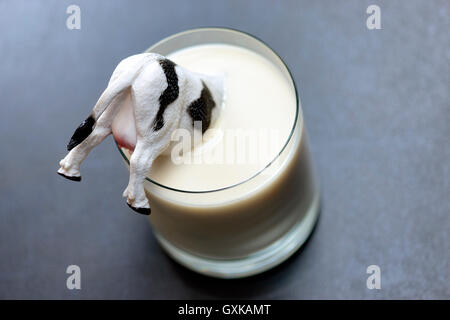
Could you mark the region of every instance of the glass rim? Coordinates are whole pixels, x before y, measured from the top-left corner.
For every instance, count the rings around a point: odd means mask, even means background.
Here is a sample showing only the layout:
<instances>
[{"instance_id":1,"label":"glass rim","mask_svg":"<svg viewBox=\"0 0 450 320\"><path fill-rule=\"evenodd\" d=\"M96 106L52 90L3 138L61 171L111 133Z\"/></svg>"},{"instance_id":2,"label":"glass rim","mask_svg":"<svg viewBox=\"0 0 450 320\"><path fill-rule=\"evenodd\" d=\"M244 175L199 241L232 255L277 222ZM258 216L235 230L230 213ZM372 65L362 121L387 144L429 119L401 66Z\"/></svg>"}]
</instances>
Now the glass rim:
<instances>
[{"instance_id":1,"label":"glass rim","mask_svg":"<svg viewBox=\"0 0 450 320\"><path fill-rule=\"evenodd\" d=\"M261 169L250 177L231 185L219 188L208 190L186 190L170 187L153 180L146 176L144 179L161 188L177 192L195 194L210 193L222 191L234 188L247 182L257 177L276 161L281 155L291 140L298 122L299 112L299 97L297 87L291 71L285 62L278 53L265 42L257 37L247 32L232 28L226 27L198 27L200 28L195 28L176 33L164 38L151 46L144 52L147 52L157 46L170 40L189 33L207 31L212 31L216 30L219 31L234 32L254 39L262 44L278 58L286 69L290 79L294 88L296 105L295 116L294 122L291 129L288 137L281 149L271 161ZM120 147L115 139L113 139L120 153L127 164L130 165L129 160Z\"/></svg>"}]
</instances>

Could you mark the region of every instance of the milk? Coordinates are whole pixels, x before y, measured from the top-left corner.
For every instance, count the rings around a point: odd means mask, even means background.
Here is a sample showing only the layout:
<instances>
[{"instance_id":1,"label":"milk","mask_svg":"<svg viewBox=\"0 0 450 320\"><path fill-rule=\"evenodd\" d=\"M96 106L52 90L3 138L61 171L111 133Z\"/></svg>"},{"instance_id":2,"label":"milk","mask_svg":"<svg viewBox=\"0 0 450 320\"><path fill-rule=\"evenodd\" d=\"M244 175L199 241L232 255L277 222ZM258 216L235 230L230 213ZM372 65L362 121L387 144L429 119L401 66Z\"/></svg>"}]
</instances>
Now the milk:
<instances>
[{"instance_id":1,"label":"milk","mask_svg":"<svg viewBox=\"0 0 450 320\"><path fill-rule=\"evenodd\" d=\"M278 134L274 133L275 139L268 158L274 159L287 140L294 123L296 106L295 93L282 73L271 63L266 59L259 55L246 49L224 44L213 44L191 47L168 55L169 59L191 71L210 75L225 74L225 102L218 121L213 126L224 134L232 130L239 130L259 134L260 129L270 132L276 130ZM230 186L248 179L266 166L268 162L232 164L200 164L178 165L174 164L170 157L159 157L153 164L149 177L153 180L176 189L197 191L204 190L212 190ZM212 153L221 148L224 154L231 152L235 153L235 149L228 151L225 139L220 139L208 146L205 152Z\"/></svg>"},{"instance_id":2,"label":"milk","mask_svg":"<svg viewBox=\"0 0 450 320\"><path fill-rule=\"evenodd\" d=\"M256 262L265 265L252 271L258 272L282 261L304 242L311 231L317 217L318 205L318 190L313 174L301 110L297 105L295 88L288 73L261 55L245 48L227 44L216 44L212 43L184 48L166 55L169 59L191 71L213 75L225 75L225 98L218 119L211 127L210 135L191 153L197 155L191 159L207 158L221 150L223 154L236 153L236 146L229 147L226 137L226 132L262 132L267 135L257 141L258 146L270 144L270 148L264 152L264 161L217 161L210 163L201 160L177 163L172 155L160 156L153 164L145 184L146 192L152 208L150 219L157 237L168 253L181 263L196 271L222 277L233 277L251 273L248 262L270 251L273 256L273 261ZM249 143L248 148L254 148L255 144ZM123 148L124 153L129 159L129 153Z\"/></svg>"}]
</instances>

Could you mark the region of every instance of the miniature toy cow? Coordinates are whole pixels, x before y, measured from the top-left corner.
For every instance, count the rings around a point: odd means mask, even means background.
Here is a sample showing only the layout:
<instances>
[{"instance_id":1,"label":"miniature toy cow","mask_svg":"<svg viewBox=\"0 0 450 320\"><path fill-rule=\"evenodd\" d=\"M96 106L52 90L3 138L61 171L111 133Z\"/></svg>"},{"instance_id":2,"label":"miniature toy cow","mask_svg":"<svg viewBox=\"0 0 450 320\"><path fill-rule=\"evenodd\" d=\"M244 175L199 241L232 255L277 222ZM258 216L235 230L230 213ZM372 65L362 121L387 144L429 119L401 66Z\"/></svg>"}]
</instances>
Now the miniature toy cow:
<instances>
[{"instance_id":1,"label":"miniature toy cow","mask_svg":"<svg viewBox=\"0 0 450 320\"><path fill-rule=\"evenodd\" d=\"M170 146L172 132L178 128L192 131L199 130L193 121L201 121L201 131L205 131L218 115L223 97L223 77L207 76L188 71L163 56L152 53L145 53L129 57L121 61L114 71L107 87L99 99L90 115L75 131L67 147L69 153L60 162L59 174L71 180L81 181L80 165L92 149L103 141L113 130L113 123L120 128L114 128L114 135L119 144L133 151L130 160L130 174L129 183L123 194L129 207L141 214L150 214L150 206L144 191L143 182L154 160ZM127 104L132 106L128 112L130 116L114 120L122 107Z\"/></svg>"}]
</instances>

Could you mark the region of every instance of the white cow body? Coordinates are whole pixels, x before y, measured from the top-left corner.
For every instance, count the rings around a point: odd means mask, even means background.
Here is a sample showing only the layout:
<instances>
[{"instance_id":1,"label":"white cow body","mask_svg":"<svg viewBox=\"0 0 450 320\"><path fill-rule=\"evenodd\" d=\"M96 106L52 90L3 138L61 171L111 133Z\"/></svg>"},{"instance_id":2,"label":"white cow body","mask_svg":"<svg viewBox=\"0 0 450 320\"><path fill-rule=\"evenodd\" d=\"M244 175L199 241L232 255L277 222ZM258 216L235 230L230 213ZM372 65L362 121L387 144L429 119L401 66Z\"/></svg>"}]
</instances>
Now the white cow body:
<instances>
[{"instance_id":1,"label":"white cow body","mask_svg":"<svg viewBox=\"0 0 450 320\"><path fill-rule=\"evenodd\" d=\"M114 71L107 87L99 99L91 114L75 132L68 146L70 152L60 162L59 174L71 180L81 180L80 165L94 147L103 141L112 132L118 144L133 151L130 161L130 178L129 183L123 194L131 208L140 213L150 214L150 207L143 188L143 181L154 160L162 153L169 148L171 135L177 128L194 131L193 121L202 121L203 131L216 119L220 111L223 95L223 86L222 77L207 76L191 72L158 54L146 53L129 57L120 62Z\"/></svg>"}]
</instances>

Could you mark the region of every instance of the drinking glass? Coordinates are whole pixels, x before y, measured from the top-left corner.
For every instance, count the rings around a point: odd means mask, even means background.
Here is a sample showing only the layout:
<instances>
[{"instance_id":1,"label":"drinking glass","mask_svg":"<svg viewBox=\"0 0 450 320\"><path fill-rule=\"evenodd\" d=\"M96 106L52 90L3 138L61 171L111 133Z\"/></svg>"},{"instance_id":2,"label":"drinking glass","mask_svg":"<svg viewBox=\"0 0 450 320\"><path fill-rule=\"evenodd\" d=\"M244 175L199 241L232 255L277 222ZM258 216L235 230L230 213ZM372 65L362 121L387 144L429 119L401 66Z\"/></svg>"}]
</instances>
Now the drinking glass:
<instances>
[{"instance_id":1,"label":"drinking glass","mask_svg":"<svg viewBox=\"0 0 450 320\"><path fill-rule=\"evenodd\" d=\"M228 44L248 49L264 57L274 64L287 79L296 98L296 111L289 137L277 154L264 168L250 178L233 185L218 189L197 191L176 189L168 185L164 185L147 177L145 181L145 189L151 205L152 213L149 217L155 236L165 251L175 260L189 269L210 276L222 278L238 278L257 274L278 265L290 256L305 242L312 231L319 213L319 188L311 160L299 97L294 80L288 68L281 58L267 45L252 35L232 29L211 27L189 30L171 36L150 47L147 51L166 55L188 47L205 44ZM125 161L129 164L129 154L126 150L118 148Z\"/></svg>"}]
</instances>

